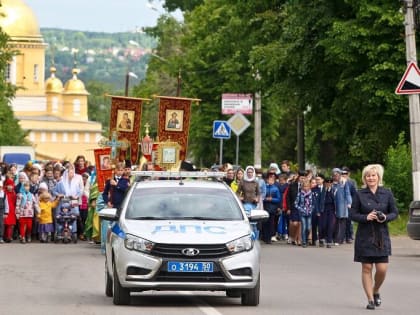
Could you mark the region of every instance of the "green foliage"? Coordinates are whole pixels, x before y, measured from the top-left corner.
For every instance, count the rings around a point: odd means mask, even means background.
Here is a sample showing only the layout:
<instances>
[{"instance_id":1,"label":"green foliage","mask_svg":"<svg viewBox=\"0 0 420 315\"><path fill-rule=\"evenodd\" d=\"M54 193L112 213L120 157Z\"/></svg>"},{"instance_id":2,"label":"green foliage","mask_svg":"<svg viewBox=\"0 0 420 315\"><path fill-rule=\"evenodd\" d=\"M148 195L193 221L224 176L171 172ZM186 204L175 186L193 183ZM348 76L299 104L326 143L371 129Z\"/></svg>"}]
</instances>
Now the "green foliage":
<instances>
[{"instance_id":1,"label":"green foliage","mask_svg":"<svg viewBox=\"0 0 420 315\"><path fill-rule=\"evenodd\" d=\"M14 118L13 112L8 103L7 99L0 99L0 145L27 145L28 143L25 138L27 134L21 128L19 124L17 119Z\"/></svg>"},{"instance_id":2,"label":"green foliage","mask_svg":"<svg viewBox=\"0 0 420 315\"><path fill-rule=\"evenodd\" d=\"M400 133L395 145L389 147L386 153L385 163L384 168L385 166L384 182L386 186L391 188L396 199L398 208L400 212L407 212L410 203L413 199L412 170L412 162L410 146L405 141L404 133Z\"/></svg>"},{"instance_id":3,"label":"green foliage","mask_svg":"<svg viewBox=\"0 0 420 315\"><path fill-rule=\"evenodd\" d=\"M57 70L57 76L64 82L71 78L72 74L71 72L75 62L81 70L79 77L83 82L95 81L99 80L119 91L118 94L123 94L125 85L125 76L128 71L134 72L140 79L131 79L134 84L138 84L139 80L145 77L146 68L148 59L145 55L149 54L156 44L155 38L140 32L136 33L131 32L113 33L86 32L48 28L43 28L41 31L45 41L49 44L46 54L46 77L50 76L49 69L53 62Z\"/></svg>"},{"instance_id":4,"label":"green foliage","mask_svg":"<svg viewBox=\"0 0 420 315\"><path fill-rule=\"evenodd\" d=\"M402 212L400 211L399 215L396 220L393 221L388 224L390 234L393 236L398 236L407 235L407 231L408 213L406 212Z\"/></svg>"},{"instance_id":5,"label":"green foliage","mask_svg":"<svg viewBox=\"0 0 420 315\"><path fill-rule=\"evenodd\" d=\"M90 120L98 121L102 123L102 128L104 132L109 130L110 115L111 103L111 98L106 96L112 89L112 86L103 83L98 81L90 81L86 83L86 88L90 94L88 97L88 116Z\"/></svg>"},{"instance_id":6,"label":"green foliage","mask_svg":"<svg viewBox=\"0 0 420 315\"><path fill-rule=\"evenodd\" d=\"M164 6L168 11L172 12L178 9L182 11L190 11L194 9L197 6L204 2L204 0L165 0L165 2Z\"/></svg>"}]
</instances>

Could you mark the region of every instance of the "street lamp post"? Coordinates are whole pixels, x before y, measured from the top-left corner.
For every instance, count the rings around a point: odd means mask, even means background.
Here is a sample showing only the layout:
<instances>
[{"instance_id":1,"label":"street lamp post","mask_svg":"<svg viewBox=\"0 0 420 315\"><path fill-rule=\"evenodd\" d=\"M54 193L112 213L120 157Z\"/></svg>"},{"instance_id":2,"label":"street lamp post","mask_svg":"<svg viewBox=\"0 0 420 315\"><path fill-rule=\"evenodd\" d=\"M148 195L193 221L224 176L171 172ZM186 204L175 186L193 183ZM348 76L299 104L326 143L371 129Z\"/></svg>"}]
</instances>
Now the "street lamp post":
<instances>
[{"instance_id":1,"label":"street lamp post","mask_svg":"<svg viewBox=\"0 0 420 315\"><path fill-rule=\"evenodd\" d=\"M176 96L180 96L181 94L181 89L182 79L181 72L181 68L178 68L177 85ZM158 55L154 53L150 53L151 56L154 57L159 60L167 64L169 64L169 61L165 58Z\"/></svg>"},{"instance_id":2,"label":"street lamp post","mask_svg":"<svg viewBox=\"0 0 420 315\"><path fill-rule=\"evenodd\" d=\"M129 88L129 79L130 77L137 78L139 77L134 73L129 71L127 71L125 81L125 96L128 96Z\"/></svg>"},{"instance_id":3,"label":"street lamp post","mask_svg":"<svg viewBox=\"0 0 420 315\"><path fill-rule=\"evenodd\" d=\"M129 78L132 77L137 79L138 77L136 74L130 71L129 71L130 66L128 66L128 68L125 77L125 91L124 95L127 96L128 96L129 90ZM140 47L140 44L137 42L133 40L129 40L128 43L128 44L133 46ZM127 60L129 60L129 64L130 64L130 59ZM131 56L131 53L130 54Z\"/></svg>"},{"instance_id":4,"label":"street lamp post","mask_svg":"<svg viewBox=\"0 0 420 315\"><path fill-rule=\"evenodd\" d=\"M262 168L262 161L261 155L262 157L261 146L261 96L260 83L261 77L257 69L254 77L258 84L258 90L255 94L255 100L254 123L254 168Z\"/></svg>"}]
</instances>

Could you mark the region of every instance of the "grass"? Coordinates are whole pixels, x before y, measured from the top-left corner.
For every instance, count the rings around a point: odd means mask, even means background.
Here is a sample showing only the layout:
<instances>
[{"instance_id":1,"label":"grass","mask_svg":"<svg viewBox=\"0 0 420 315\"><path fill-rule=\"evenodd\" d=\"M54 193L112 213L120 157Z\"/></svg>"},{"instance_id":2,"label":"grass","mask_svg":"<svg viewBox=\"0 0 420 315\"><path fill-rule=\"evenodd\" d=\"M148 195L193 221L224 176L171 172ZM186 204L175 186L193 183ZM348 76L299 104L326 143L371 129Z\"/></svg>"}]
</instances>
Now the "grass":
<instances>
[{"instance_id":1,"label":"grass","mask_svg":"<svg viewBox=\"0 0 420 315\"><path fill-rule=\"evenodd\" d=\"M400 213L397 219L393 221L388 224L390 234L393 236L406 236L407 234L407 228L406 230L408 219L408 214L409 213L405 212L404 213Z\"/></svg>"}]
</instances>

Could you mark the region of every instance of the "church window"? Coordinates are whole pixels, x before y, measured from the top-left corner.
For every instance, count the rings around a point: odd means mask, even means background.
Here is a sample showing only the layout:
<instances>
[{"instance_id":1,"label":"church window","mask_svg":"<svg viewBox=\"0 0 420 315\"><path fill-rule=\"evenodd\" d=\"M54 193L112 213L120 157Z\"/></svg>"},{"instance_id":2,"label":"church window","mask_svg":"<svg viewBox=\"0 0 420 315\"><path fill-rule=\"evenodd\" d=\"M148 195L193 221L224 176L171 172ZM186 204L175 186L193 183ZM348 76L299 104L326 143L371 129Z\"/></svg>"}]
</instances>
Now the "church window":
<instances>
[{"instance_id":1,"label":"church window","mask_svg":"<svg viewBox=\"0 0 420 315\"><path fill-rule=\"evenodd\" d=\"M34 142L36 138L35 135L35 133L31 131L29 134L29 140L32 142Z\"/></svg>"},{"instance_id":2,"label":"church window","mask_svg":"<svg viewBox=\"0 0 420 315\"><path fill-rule=\"evenodd\" d=\"M52 100L52 113L58 113L58 99L57 97L53 97Z\"/></svg>"},{"instance_id":3,"label":"church window","mask_svg":"<svg viewBox=\"0 0 420 315\"><path fill-rule=\"evenodd\" d=\"M75 99L74 101L73 99L73 116L80 116L81 104L79 99Z\"/></svg>"},{"instance_id":4,"label":"church window","mask_svg":"<svg viewBox=\"0 0 420 315\"><path fill-rule=\"evenodd\" d=\"M11 69L12 65L9 63L8 63L6 68L5 77L6 82L10 83L11 81Z\"/></svg>"},{"instance_id":5,"label":"church window","mask_svg":"<svg viewBox=\"0 0 420 315\"><path fill-rule=\"evenodd\" d=\"M79 141L79 134L78 133L74 133L73 136L73 141L74 143L78 143Z\"/></svg>"},{"instance_id":6,"label":"church window","mask_svg":"<svg viewBox=\"0 0 420 315\"><path fill-rule=\"evenodd\" d=\"M38 64L34 64L34 71L33 76L34 82L38 82L39 78L39 66Z\"/></svg>"},{"instance_id":7,"label":"church window","mask_svg":"<svg viewBox=\"0 0 420 315\"><path fill-rule=\"evenodd\" d=\"M46 142L46 132L41 132L40 139L41 142Z\"/></svg>"},{"instance_id":8,"label":"church window","mask_svg":"<svg viewBox=\"0 0 420 315\"><path fill-rule=\"evenodd\" d=\"M57 142L57 133L56 132L52 132L51 137L51 141L53 142Z\"/></svg>"},{"instance_id":9,"label":"church window","mask_svg":"<svg viewBox=\"0 0 420 315\"><path fill-rule=\"evenodd\" d=\"M90 134L89 133L85 133L84 138L84 142L86 143L90 143Z\"/></svg>"},{"instance_id":10,"label":"church window","mask_svg":"<svg viewBox=\"0 0 420 315\"><path fill-rule=\"evenodd\" d=\"M68 133L66 132L64 132L62 136L62 141L64 142L68 142Z\"/></svg>"}]
</instances>

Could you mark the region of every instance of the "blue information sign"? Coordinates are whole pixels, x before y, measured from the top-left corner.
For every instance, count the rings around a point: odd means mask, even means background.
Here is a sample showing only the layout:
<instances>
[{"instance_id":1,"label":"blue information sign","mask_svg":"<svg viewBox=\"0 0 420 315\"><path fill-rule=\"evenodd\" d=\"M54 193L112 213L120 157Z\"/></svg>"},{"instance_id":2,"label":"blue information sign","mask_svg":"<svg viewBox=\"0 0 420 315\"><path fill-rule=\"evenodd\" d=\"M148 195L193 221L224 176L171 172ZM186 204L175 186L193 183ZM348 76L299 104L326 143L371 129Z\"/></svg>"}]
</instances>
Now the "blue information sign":
<instances>
[{"instance_id":1,"label":"blue information sign","mask_svg":"<svg viewBox=\"0 0 420 315\"><path fill-rule=\"evenodd\" d=\"M226 121L217 121L217 120L213 122L213 138L220 139L230 139L231 135L231 128L228 122Z\"/></svg>"}]
</instances>

